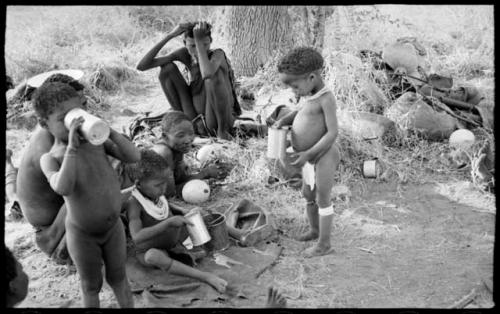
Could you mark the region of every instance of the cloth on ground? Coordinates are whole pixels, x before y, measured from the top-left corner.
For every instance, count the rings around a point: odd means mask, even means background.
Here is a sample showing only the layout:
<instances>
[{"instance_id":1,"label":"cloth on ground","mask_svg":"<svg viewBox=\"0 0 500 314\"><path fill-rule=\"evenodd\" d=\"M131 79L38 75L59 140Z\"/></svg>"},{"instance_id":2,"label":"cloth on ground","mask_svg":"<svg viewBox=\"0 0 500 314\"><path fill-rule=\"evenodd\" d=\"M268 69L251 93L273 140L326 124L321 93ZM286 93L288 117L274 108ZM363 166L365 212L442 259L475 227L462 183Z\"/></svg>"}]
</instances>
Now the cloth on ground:
<instances>
[{"instance_id":1,"label":"cloth on ground","mask_svg":"<svg viewBox=\"0 0 500 314\"><path fill-rule=\"evenodd\" d=\"M197 269L214 274L224 279L229 283L225 294L220 293L206 283L186 277L176 276L155 268L142 266L135 256L129 256L126 263L126 269L133 293L140 296L136 303L136 307L236 307L249 306L258 307L264 304L268 283L256 282L256 277L277 260L282 250L281 246L272 242L268 244L263 243L256 249L252 247L243 247L231 246L220 253L236 261L240 261L245 264L231 264L229 268L216 264L213 256L206 257L198 263Z\"/></svg>"},{"instance_id":2,"label":"cloth on ground","mask_svg":"<svg viewBox=\"0 0 500 314\"><path fill-rule=\"evenodd\" d=\"M314 190L315 184L315 165L310 163L311 162L306 162L303 167L302 170L302 174L303 182L307 185L309 185L311 190Z\"/></svg>"}]
</instances>

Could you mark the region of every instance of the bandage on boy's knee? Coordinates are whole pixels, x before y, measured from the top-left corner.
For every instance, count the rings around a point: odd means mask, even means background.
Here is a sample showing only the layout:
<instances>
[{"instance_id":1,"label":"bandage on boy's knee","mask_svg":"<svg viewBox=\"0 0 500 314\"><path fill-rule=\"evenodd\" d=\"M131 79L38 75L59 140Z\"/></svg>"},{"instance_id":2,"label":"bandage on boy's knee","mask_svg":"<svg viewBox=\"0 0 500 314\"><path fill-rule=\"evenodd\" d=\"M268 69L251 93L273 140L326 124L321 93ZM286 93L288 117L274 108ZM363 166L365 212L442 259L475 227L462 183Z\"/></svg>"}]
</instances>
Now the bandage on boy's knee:
<instances>
[{"instance_id":1,"label":"bandage on boy's knee","mask_svg":"<svg viewBox=\"0 0 500 314\"><path fill-rule=\"evenodd\" d=\"M307 200L306 205L315 205L316 203L316 201L314 200L310 201L308 201Z\"/></svg>"},{"instance_id":2,"label":"bandage on boy's knee","mask_svg":"<svg viewBox=\"0 0 500 314\"><path fill-rule=\"evenodd\" d=\"M334 214L333 204L325 208L319 208L318 210L318 214L321 216L326 216Z\"/></svg>"}]
</instances>

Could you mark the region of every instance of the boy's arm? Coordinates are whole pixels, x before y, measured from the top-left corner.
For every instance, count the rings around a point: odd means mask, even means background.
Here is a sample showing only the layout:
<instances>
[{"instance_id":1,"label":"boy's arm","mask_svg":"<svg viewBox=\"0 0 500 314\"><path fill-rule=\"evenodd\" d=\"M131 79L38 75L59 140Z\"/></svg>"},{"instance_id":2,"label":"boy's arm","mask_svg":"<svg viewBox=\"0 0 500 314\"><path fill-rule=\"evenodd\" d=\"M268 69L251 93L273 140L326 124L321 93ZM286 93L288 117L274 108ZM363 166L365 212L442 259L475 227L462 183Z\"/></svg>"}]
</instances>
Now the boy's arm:
<instances>
[{"instance_id":1,"label":"boy's arm","mask_svg":"<svg viewBox=\"0 0 500 314\"><path fill-rule=\"evenodd\" d=\"M62 163L61 165L50 153L46 153L41 156L40 161L41 169L48 181L52 189L57 193L64 196L69 195L73 192L76 180L77 169L76 160L76 149L71 147L67 146Z\"/></svg>"},{"instance_id":2,"label":"boy's arm","mask_svg":"<svg viewBox=\"0 0 500 314\"><path fill-rule=\"evenodd\" d=\"M202 45L201 41L205 36L206 28L206 24L203 22L196 25L193 30L193 33L197 51L201 75L203 79L209 78L213 76L225 61L224 53L220 50L215 50L210 60L207 52Z\"/></svg>"},{"instance_id":3,"label":"boy's arm","mask_svg":"<svg viewBox=\"0 0 500 314\"><path fill-rule=\"evenodd\" d=\"M182 61L181 56L186 54L186 48L181 48L171 53L166 56L156 58L156 56L163 46L173 38L178 36L185 32L189 27L190 23L181 23L164 38L154 46L151 50L147 52L141 60L137 63L136 69L140 71L144 71L155 67L160 66L173 61Z\"/></svg>"},{"instance_id":4,"label":"boy's arm","mask_svg":"<svg viewBox=\"0 0 500 314\"><path fill-rule=\"evenodd\" d=\"M104 143L104 146L106 153L124 162L136 162L140 160L140 152L138 148L130 141L124 136L111 128L110 133L109 139Z\"/></svg>"},{"instance_id":5,"label":"boy's arm","mask_svg":"<svg viewBox=\"0 0 500 314\"><path fill-rule=\"evenodd\" d=\"M144 228L141 220L140 215L142 208L140 204L132 197L125 206L127 213L129 223L129 227L130 233L135 244L141 245L140 244L149 240L155 237L161 236L164 231L168 225L168 219L164 220L153 226Z\"/></svg>"},{"instance_id":6,"label":"boy's arm","mask_svg":"<svg viewBox=\"0 0 500 314\"><path fill-rule=\"evenodd\" d=\"M187 224L194 225L182 216L175 216L167 218L152 226L144 228L140 216L142 209L141 205L134 199L132 199L124 206L127 212L129 223L129 227L130 233L135 244L139 245L151 239L162 235L166 228L178 228Z\"/></svg>"},{"instance_id":7,"label":"boy's arm","mask_svg":"<svg viewBox=\"0 0 500 314\"><path fill-rule=\"evenodd\" d=\"M327 131L321 138L318 142L305 152L310 160L315 161L331 147L335 141L337 137L338 133L338 123L336 115L336 103L334 98L331 96L322 101L321 105L325 119Z\"/></svg>"},{"instance_id":8,"label":"boy's arm","mask_svg":"<svg viewBox=\"0 0 500 314\"><path fill-rule=\"evenodd\" d=\"M169 203L169 208L171 209L172 213L176 214L177 213L183 215L187 214L189 211L189 209L183 207L177 204L170 202Z\"/></svg>"},{"instance_id":9,"label":"boy's arm","mask_svg":"<svg viewBox=\"0 0 500 314\"><path fill-rule=\"evenodd\" d=\"M294 119L298 112L298 110L294 110L286 115L282 118L277 121L276 121L275 125L277 128L281 128L281 127L290 125L292 124Z\"/></svg>"}]
</instances>

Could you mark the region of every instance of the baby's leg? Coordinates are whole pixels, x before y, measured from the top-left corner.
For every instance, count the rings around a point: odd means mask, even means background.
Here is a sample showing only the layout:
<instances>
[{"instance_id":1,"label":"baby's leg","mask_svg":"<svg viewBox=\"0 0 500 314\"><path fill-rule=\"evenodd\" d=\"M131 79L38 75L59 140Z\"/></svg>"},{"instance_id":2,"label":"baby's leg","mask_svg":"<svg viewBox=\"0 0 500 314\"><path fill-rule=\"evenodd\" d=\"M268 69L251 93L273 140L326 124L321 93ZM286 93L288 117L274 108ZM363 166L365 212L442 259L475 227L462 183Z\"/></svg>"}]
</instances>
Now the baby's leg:
<instances>
[{"instance_id":1,"label":"baby's leg","mask_svg":"<svg viewBox=\"0 0 500 314\"><path fill-rule=\"evenodd\" d=\"M306 201L306 213L309 221L310 229L306 232L296 237L296 240L301 241L308 241L313 240L318 238L319 232L319 223L318 210L318 206L315 200L315 191L310 189L310 186L303 182L302 187L302 194Z\"/></svg>"},{"instance_id":2,"label":"baby's leg","mask_svg":"<svg viewBox=\"0 0 500 314\"><path fill-rule=\"evenodd\" d=\"M69 223L66 223L66 239L69 253L77 269L77 272L80 277L84 307L90 307L97 308L100 306L99 301L99 293L102 287L103 281L101 269L102 263L101 249L96 239L73 226Z\"/></svg>"},{"instance_id":3,"label":"baby's leg","mask_svg":"<svg viewBox=\"0 0 500 314\"><path fill-rule=\"evenodd\" d=\"M111 231L106 242L102 247L104 264L105 264L106 276L106 280L107 282L113 290L117 300L121 308L134 308L134 303L130 287L127 279L125 266L126 260L126 240L124 227L120 219L118 220L115 226Z\"/></svg>"},{"instance_id":4,"label":"baby's leg","mask_svg":"<svg viewBox=\"0 0 500 314\"><path fill-rule=\"evenodd\" d=\"M306 250L304 255L307 257L318 256L328 254L332 252L330 238L333 216L333 205L331 202L331 192L334 182L334 175L340 161L340 154L337 146L334 144L319 160L316 165L315 173L316 191L316 197L319 209L318 208L319 218L319 241L316 245Z\"/></svg>"},{"instance_id":5,"label":"baby's leg","mask_svg":"<svg viewBox=\"0 0 500 314\"><path fill-rule=\"evenodd\" d=\"M221 293L225 291L227 284L227 282L221 278L210 273L201 271L174 260L168 256L168 255L165 251L153 248L147 251L144 256L144 262L148 265L154 266L159 268L165 271L176 275L190 277L207 283L213 287Z\"/></svg>"}]
</instances>

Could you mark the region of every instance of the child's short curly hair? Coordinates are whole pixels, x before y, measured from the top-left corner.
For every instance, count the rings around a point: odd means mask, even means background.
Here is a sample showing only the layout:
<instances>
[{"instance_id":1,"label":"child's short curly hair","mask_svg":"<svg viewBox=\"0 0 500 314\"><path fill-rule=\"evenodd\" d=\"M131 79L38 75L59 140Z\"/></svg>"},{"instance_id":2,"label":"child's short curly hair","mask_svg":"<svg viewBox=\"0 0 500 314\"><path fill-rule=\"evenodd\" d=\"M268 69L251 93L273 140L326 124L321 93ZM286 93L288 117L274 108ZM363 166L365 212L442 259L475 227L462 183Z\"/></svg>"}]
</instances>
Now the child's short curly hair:
<instances>
[{"instance_id":1,"label":"child's short curly hair","mask_svg":"<svg viewBox=\"0 0 500 314\"><path fill-rule=\"evenodd\" d=\"M77 91L80 91L84 89L84 85L83 85L77 80L68 75L60 73L56 73L47 78L43 83L58 82L66 83L72 87Z\"/></svg>"},{"instance_id":2,"label":"child's short curly hair","mask_svg":"<svg viewBox=\"0 0 500 314\"><path fill-rule=\"evenodd\" d=\"M278 65L278 72L286 74L299 75L306 74L318 70L322 69L324 64L324 60L320 53L313 48L309 47L299 47L294 49L284 56L280 61Z\"/></svg>"},{"instance_id":3,"label":"child's short curly hair","mask_svg":"<svg viewBox=\"0 0 500 314\"><path fill-rule=\"evenodd\" d=\"M59 82L49 82L43 84L36 89L32 97L32 101L36 115L37 115L39 122L41 126L46 127L46 124L48 117L60 103L65 101L74 97L79 97L76 90L68 84Z\"/></svg>"},{"instance_id":4,"label":"child's short curly hair","mask_svg":"<svg viewBox=\"0 0 500 314\"><path fill-rule=\"evenodd\" d=\"M191 24L187 30L184 34L185 39L186 38L188 37L190 38L194 38L194 35L193 30L196 24L201 22L199 21L190 23ZM211 32L212 26L210 23L206 23L207 25L207 31L205 32L205 36L208 36L212 41Z\"/></svg>"},{"instance_id":5,"label":"child's short curly hair","mask_svg":"<svg viewBox=\"0 0 500 314\"><path fill-rule=\"evenodd\" d=\"M191 122L191 121L183 112L174 110L168 110L164 115L162 119L161 124L163 134L165 134L169 133L172 129L174 127L183 121L187 121Z\"/></svg>"},{"instance_id":6,"label":"child's short curly hair","mask_svg":"<svg viewBox=\"0 0 500 314\"><path fill-rule=\"evenodd\" d=\"M168 163L164 158L154 151L150 149L144 149L144 148L140 150L141 157L140 161L133 163L129 163L124 165L126 171L131 179L135 181L136 180L150 179L159 176L164 173L164 170L169 169Z\"/></svg>"}]
</instances>

